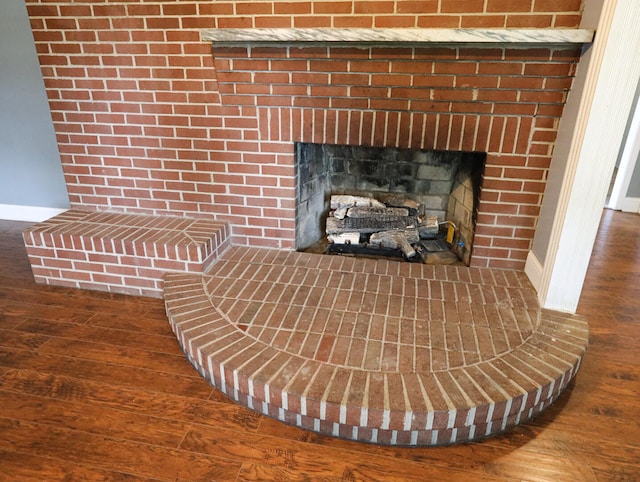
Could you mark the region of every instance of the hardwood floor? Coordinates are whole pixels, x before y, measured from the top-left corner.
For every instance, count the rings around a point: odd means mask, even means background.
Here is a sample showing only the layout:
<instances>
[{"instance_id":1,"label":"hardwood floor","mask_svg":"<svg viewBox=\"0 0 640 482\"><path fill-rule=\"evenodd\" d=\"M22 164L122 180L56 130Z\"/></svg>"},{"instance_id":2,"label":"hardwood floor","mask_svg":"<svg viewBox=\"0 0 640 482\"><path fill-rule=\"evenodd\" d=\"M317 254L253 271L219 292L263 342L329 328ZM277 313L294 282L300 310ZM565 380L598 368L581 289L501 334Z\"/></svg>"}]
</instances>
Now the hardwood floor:
<instances>
[{"instance_id":1,"label":"hardwood floor","mask_svg":"<svg viewBox=\"0 0 640 482\"><path fill-rule=\"evenodd\" d=\"M187 362L167 322L162 301L158 300L35 285L19 234L27 224L0 220L0 481L48 480L97 481L112 480L367 480L466 480L607 481L640 479L640 360L640 216L606 210L578 310L590 319L591 343L578 377L556 403L531 422L505 434L476 443L457 446L414 449L368 445L325 437L286 426L237 406L212 389Z\"/></svg>"}]
</instances>

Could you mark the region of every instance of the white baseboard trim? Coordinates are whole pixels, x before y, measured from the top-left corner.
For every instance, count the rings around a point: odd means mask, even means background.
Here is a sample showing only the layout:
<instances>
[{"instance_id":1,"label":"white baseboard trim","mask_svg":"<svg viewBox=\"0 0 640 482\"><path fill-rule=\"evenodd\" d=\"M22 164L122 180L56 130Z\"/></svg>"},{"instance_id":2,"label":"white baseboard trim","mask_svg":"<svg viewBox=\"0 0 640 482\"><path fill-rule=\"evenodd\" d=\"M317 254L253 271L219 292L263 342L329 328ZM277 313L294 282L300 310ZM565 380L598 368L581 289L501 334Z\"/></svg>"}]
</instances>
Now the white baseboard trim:
<instances>
[{"instance_id":1,"label":"white baseboard trim","mask_svg":"<svg viewBox=\"0 0 640 482\"><path fill-rule=\"evenodd\" d=\"M623 198L620 203L620 209L624 212L640 213L640 198L636 197L634 198Z\"/></svg>"},{"instance_id":2,"label":"white baseboard trim","mask_svg":"<svg viewBox=\"0 0 640 482\"><path fill-rule=\"evenodd\" d=\"M533 251L529 251L526 261L525 266L525 273L538 293L539 294L540 289L542 281L543 270L543 266Z\"/></svg>"},{"instance_id":3,"label":"white baseboard trim","mask_svg":"<svg viewBox=\"0 0 640 482\"><path fill-rule=\"evenodd\" d=\"M16 221L35 222L41 222L61 213L66 211L68 209L18 205L0 204L0 219Z\"/></svg>"}]
</instances>

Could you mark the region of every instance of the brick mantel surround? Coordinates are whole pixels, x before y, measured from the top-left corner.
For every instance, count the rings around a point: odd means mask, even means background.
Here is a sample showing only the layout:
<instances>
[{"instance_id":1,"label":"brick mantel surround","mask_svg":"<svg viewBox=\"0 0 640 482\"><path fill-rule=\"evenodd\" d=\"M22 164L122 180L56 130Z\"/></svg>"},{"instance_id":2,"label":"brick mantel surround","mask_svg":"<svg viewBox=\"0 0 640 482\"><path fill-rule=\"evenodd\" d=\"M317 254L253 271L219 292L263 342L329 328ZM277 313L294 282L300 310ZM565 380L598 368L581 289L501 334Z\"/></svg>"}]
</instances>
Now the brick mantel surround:
<instances>
[{"instance_id":1,"label":"brick mantel surround","mask_svg":"<svg viewBox=\"0 0 640 482\"><path fill-rule=\"evenodd\" d=\"M311 1L141 1L135 2L26 0L49 99L71 202L74 208L213 218L231 223L234 244L293 248L295 227L293 141L351 143L385 146L477 150L488 153L472 265L522 269L533 237L559 122L581 51L581 46L540 45L526 48L507 44L487 46L351 47L214 47L199 38L202 28L411 28L578 29L582 11L581 0L555 0Z\"/></svg>"}]
</instances>

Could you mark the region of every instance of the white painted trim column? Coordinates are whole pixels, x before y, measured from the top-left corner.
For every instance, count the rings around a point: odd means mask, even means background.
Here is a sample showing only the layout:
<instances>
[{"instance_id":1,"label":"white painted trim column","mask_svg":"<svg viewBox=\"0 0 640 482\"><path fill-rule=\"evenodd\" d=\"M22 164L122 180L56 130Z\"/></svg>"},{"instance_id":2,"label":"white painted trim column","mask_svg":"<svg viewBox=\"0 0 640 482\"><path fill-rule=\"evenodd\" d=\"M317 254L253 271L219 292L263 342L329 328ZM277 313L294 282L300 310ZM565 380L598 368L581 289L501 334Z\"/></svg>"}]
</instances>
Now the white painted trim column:
<instances>
[{"instance_id":1,"label":"white painted trim column","mask_svg":"<svg viewBox=\"0 0 640 482\"><path fill-rule=\"evenodd\" d=\"M556 207L545 259L540 261L532 252L527 263L527 272L536 286L541 304L545 308L575 313L580 296L610 182L640 76L640 22L640 3L636 0L604 0L602 11L580 100ZM559 181L550 179L547 190Z\"/></svg>"}]
</instances>

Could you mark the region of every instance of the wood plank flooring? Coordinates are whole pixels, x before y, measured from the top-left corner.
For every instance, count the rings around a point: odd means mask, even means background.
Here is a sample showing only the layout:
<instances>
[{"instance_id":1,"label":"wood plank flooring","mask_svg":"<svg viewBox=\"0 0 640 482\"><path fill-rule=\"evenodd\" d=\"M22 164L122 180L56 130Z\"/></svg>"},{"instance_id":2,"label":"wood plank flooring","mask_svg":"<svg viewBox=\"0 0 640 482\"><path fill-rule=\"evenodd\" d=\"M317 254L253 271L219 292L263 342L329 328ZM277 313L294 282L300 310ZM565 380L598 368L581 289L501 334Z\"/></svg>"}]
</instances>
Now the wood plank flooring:
<instances>
[{"instance_id":1,"label":"wood plank flooring","mask_svg":"<svg viewBox=\"0 0 640 482\"><path fill-rule=\"evenodd\" d=\"M275 480L372 481L439 480L580 481L640 480L640 233L640 216L606 210L578 311L590 319L591 343L578 377L556 403L531 422L508 433L476 443L457 446L414 449L368 445L325 437L287 426L239 407L212 389L186 361L168 325L161 300L34 285L20 234L27 224L0 220L0 481L212 480L223 481Z\"/></svg>"}]
</instances>

